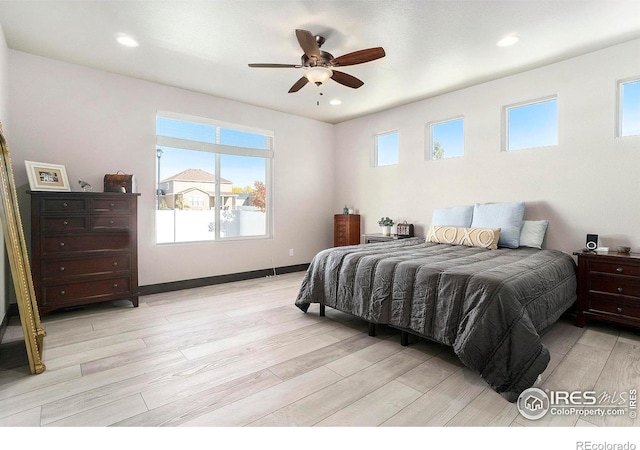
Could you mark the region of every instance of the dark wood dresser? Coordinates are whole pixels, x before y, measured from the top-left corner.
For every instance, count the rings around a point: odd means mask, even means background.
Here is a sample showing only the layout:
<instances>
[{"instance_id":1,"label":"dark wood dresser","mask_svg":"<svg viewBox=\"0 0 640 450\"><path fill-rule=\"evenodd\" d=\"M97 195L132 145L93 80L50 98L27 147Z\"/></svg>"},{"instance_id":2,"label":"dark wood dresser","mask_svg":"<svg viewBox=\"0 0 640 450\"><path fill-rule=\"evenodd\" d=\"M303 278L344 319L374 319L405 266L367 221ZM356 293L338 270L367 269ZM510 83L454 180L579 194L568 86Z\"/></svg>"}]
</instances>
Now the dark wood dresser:
<instances>
[{"instance_id":1,"label":"dark wood dresser","mask_svg":"<svg viewBox=\"0 0 640 450\"><path fill-rule=\"evenodd\" d=\"M130 300L134 307L138 307L137 222L137 199L140 194L77 192L31 192L31 262L34 287L40 314L46 314L55 309L98 302L123 299Z\"/></svg>"},{"instance_id":2,"label":"dark wood dresser","mask_svg":"<svg viewBox=\"0 0 640 450\"><path fill-rule=\"evenodd\" d=\"M583 327L586 320L595 319L605 320L635 326L640 326L640 254L626 254L608 253L602 254L577 252L578 262L578 304L576 323L578 327Z\"/></svg>"},{"instance_id":3,"label":"dark wood dresser","mask_svg":"<svg viewBox=\"0 0 640 450\"><path fill-rule=\"evenodd\" d=\"M360 234L360 215L356 214L336 214L334 217L334 247L360 244L361 237Z\"/></svg>"}]
</instances>

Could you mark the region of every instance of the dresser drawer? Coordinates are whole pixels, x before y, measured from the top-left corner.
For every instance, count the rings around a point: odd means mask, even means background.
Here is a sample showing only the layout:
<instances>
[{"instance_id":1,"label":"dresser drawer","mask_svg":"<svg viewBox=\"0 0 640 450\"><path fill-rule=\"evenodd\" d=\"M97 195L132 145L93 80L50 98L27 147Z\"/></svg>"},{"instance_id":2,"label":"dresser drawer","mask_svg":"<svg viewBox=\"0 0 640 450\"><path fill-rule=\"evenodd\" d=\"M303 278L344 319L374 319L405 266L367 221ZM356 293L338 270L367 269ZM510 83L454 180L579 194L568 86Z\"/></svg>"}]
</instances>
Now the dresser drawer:
<instances>
[{"instance_id":1,"label":"dresser drawer","mask_svg":"<svg viewBox=\"0 0 640 450\"><path fill-rule=\"evenodd\" d=\"M97 212L103 212L107 211L116 212L130 212L130 202L128 198L114 199L116 198L111 198L107 199L92 199L92 211Z\"/></svg>"},{"instance_id":2,"label":"dresser drawer","mask_svg":"<svg viewBox=\"0 0 640 450\"><path fill-rule=\"evenodd\" d=\"M628 277L608 275L602 275L589 273L588 286L589 291L595 291L629 296L640 297L640 279L637 279Z\"/></svg>"},{"instance_id":3,"label":"dresser drawer","mask_svg":"<svg viewBox=\"0 0 640 450\"><path fill-rule=\"evenodd\" d=\"M89 299L99 297L108 297L125 296L130 293L130 282L129 278L122 277L110 279L86 282L70 283L59 285L49 285L44 287L44 302L49 303L53 302L62 305L67 302L72 303L80 299Z\"/></svg>"},{"instance_id":4,"label":"dresser drawer","mask_svg":"<svg viewBox=\"0 0 640 450\"><path fill-rule=\"evenodd\" d=\"M63 198L43 198L41 201L41 209L42 213L57 212L86 212L88 209L87 200L79 198Z\"/></svg>"},{"instance_id":5,"label":"dresser drawer","mask_svg":"<svg viewBox=\"0 0 640 450\"><path fill-rule=\"evenodd\" d=\"M130 228L130 220L129 216L119 215L93 215L91 219L91 229L94 230L106 231L111 230L126 230Z\"/></svg>"},{"instance_id":6,"label":"dresser drawer","mask_svg":"<svg viewBox=\"0 0 640 450\"><path fill-rule=\"evenodd\" d=\"M621 263L610 262L596 261L592 261L589 265L589 272L597 272L630 276L636 277L640 277L640 265L633 265Z\"/></svg>"},{"instance_id":7,"label":"dresser drawer","mask_svg":"<svg viewBox=\"0 0 640 450\"><path fill-rule=\"evenodd\" d=\"M116 250L117 251L128 250L130 245L130 239L128 235L107 234L101 235L96 234L92 235L59 236L44 236L41 240L41 251L43 256L62 255L77 252L88 252Z\"/></svg>"},{"instance_id":8,"label":"dresser drawer","mask_svg":"<svg viewBox=\"0 0 640 450\"><path fill-rule=\"evenodd\" d=\"M81 276L101 274L128 271L130 270L130 259L129 255L116 255L112 256L100 257L85 259L59 260L45 260L42 264L42 278L46 280L51 279L57 279Z\"/></svg>"},{"instance_id":9,"label":"dresser drawer","mask_svg":"<svg viewBox=\"0 0 640 450\"><path fill-rule=\"evenodd\" d=\"M628 301L597 296L592 296L589 301L589 310L600 311L613 314L626 316L640 319L640 304L632 301Z\"/></svg>"},{"instance_id":10,"label":"dresser drawer","mask_svg":"<svg viewBox=\"0 0 640 450\"><path fill-rule=\"evenodd\" d=\"M40 231L45 232L51 231L54 232L68 232L85 231L89 229L89 218L86 216L78 216L74 217L72 216L50 217L45 216L40 222Z\"/></svg>"}]
</instances>

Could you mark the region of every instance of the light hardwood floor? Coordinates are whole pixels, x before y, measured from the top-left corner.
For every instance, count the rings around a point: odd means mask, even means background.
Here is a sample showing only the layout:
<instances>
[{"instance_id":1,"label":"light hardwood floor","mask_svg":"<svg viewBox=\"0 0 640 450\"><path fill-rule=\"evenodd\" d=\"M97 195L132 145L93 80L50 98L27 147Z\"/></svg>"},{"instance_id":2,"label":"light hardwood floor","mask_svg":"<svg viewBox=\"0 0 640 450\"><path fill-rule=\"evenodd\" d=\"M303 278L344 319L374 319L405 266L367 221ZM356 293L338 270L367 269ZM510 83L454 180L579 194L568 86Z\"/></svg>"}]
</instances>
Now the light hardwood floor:
<instances>
[{"instance_id":1,"label":"light hardwood floor","mask_svg":"<svg viewBox=\"0 0 640 450\"><path fill-rule=\"evenodd\" d=\"M0 346L0 426L59 427L70 426L121 427L194 426L383 426L525 426L640 426L627 415L618 417L547 416L537 421L526 420L513 405L494 392L477 374L463 366L448 347L413 337L409 347L401 347L399 332L380 326L377 337L369 337L366 323L327 307L326 317L319 317L315 304L306 315L293 305L303 274L298 273L142 297L138 309L125 302L104 304L43 316L46 332L43 355L46 372L30 376L19 321L13 318ZM618 392L640 387L640 337L635 331L611 325L590 323L583 329L575 327L569 318L562 318L542 336L553 357L543 376L542 389L590 390Z\"/></svg>"}]
</instances>

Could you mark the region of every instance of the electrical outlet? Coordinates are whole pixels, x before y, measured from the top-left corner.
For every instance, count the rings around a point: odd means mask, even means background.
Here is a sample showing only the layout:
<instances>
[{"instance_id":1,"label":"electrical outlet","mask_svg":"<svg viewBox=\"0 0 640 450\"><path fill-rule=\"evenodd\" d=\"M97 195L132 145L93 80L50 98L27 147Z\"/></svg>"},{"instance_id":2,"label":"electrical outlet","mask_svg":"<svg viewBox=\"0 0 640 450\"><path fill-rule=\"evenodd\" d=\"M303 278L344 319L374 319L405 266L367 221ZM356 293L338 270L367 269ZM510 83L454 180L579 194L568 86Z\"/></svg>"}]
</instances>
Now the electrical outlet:
<instances>
[{"instance_id":1,"label":"electrical outlet","mask_svg":"<svg viewBox=\"0 0 640 450\"><path fill-rule=\"evenodd\" d=\"M292 248L293 249L289 249L289 255L290 257L294 256L294 249Z\"/></svg>"}]
</instances>

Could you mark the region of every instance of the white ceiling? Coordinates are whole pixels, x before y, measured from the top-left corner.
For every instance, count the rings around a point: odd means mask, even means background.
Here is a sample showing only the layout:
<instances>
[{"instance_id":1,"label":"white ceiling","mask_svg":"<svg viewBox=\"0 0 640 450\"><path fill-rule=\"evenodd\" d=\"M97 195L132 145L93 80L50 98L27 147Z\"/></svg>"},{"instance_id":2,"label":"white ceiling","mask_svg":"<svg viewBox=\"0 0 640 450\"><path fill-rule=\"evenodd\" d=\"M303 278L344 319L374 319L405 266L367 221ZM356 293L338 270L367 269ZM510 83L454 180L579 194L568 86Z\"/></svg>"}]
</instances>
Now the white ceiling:
<instances>
[{"instance_id":1,"label":"white ceiling","mask_svg":"<svg viewBox=\"0 0 640 450\"><path fill-rule=\"evenodd\" d=\"M356 117L548 64L640 37L640 0L563 0L541 1L511 0L422 1L400 0L317 1L225 0L191 1L132 0L124 1L58 1L0 0L0 20L9 48L133 77L200 92L327 122L336 123ZM309 84L293 95L286 91L302 76L304 69L279 69L249 68L247 63L272 63L299 64L302 53L295 36L296 27L327 38L321 49L338 56L365 48L382 46L387 53L383 59L340 69L366 82L360 89L350 89L331 80L319 88ZM138 48L125 48L116 43L114 37L118 33L129 33L141 43ZM507 33L518 33L521 42L507 49L495 45ZM342 99L340 106L329 106L329 99Z\"/></svg>"}]
</instances>

